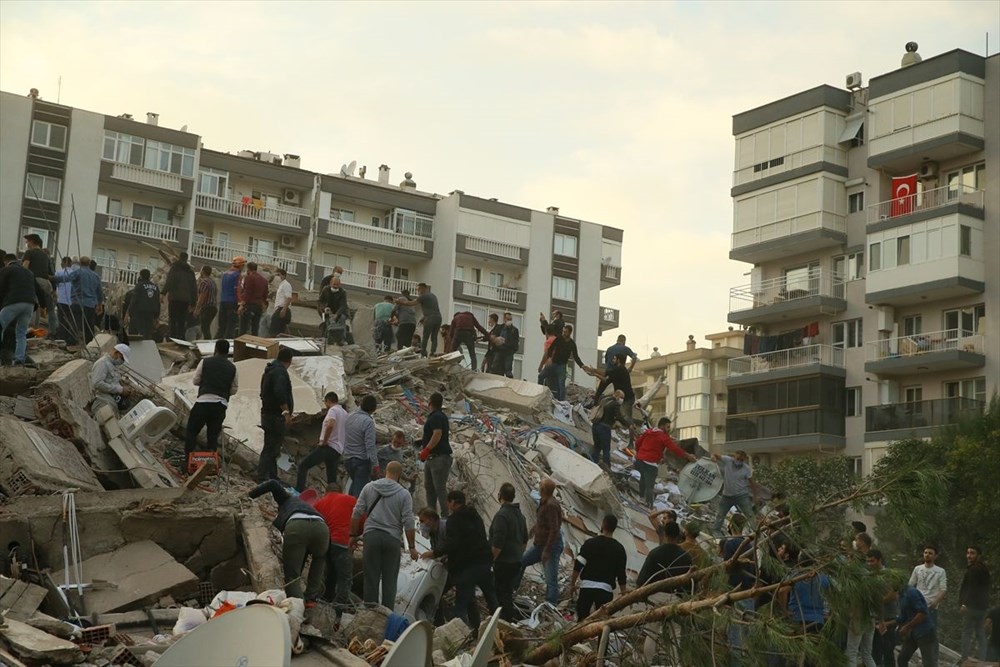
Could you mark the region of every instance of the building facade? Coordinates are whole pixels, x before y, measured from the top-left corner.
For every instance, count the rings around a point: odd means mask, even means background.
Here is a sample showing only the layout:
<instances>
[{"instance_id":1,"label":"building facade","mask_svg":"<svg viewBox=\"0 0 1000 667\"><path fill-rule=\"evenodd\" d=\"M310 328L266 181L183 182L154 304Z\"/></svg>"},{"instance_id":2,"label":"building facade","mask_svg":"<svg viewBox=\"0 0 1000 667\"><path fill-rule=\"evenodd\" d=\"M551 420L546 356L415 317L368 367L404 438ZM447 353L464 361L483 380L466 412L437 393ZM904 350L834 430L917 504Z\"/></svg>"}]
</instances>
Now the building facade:
<instances>
[{"instance_id":1,"label":"building facade","mask_svg":"<svg viewBox=\"0 0 1000 667\"><path fill-rule=\"evenodd\" d=\"M765 461L798 454L842 454L852 458L858 474L867 474L892 441L909 436L926 437L967 410L978 410L998 388L1000 365L1000 121L997 100L1000 95L1000 59L956 50L923 61L914 53L907 53L900 68L873 78L865 88L859 74L848 75L847 90L823 85L739 114L732 119L736 147L733 185L734 221L730 257L752 265L749 284L731 288L728 321L746 327L743 355L729 361L727 443Z\"/></svg>"},{"instance_id":2,"label":"building facade","mask_svg":"<svg viewBox=\"0 0 1000 667\"><path fill-rule=\"evenodd\" d=\"M141 123L127 115L110 116L0 91L0 248L21 248L23 234L38 232L54 257L88 255L96 259L104 280L133 282L141 268L160 268L159 246L188 251L193 265L225 268L237 254L260 264L284 268L298 285L310 290L337 265L354 303L372 303L426 281L440 300L445 321L458 310L472 310L485 326L488 314L509 311L523 334L514 374L534 380L543 342L536 316L559 308L575 331L582 358L596 358L598 335L618 326L619 310L601 305L601 291L620 284L623 230L564 216L554 207L541 211L454 191L446 196L419 191L409 174L398 186L390 183L390 168L382 164L374 179L348 172L329 174L302 170L299 155L244 151L233 154L206 149L200 136L161 126L155 113Z\"/></svg>"}]
</instances>

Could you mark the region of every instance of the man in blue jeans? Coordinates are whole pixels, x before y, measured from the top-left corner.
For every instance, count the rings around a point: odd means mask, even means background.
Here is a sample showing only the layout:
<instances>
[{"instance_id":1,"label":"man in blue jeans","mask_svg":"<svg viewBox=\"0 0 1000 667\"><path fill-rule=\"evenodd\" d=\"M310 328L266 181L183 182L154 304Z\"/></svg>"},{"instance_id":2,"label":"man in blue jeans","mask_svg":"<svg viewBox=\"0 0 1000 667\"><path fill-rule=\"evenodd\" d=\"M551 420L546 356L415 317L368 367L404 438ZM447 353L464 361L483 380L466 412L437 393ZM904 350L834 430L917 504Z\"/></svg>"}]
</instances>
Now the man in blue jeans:
<instances>
[{"instance_id":1,"label":"man in blue jeans","mask_svg":"<svg viewBox=\"0 0 1000 667\"><path fill-rule=\"evenodd\" d=\"M8 253L3 259L5 266L0 272L0 335L9 326L13 325L15 338L14 365L25 365L26 357L26 337L31 318L38 303L44 302L45 296L31 271L18 263L16 256Z\"/></svg>"},{"instance_id":2,"label":"man in blue jeans","mask_svg":"<svg viewBox=\"0 0 1000 667\"><path fill-rule=\"evenodd\" d=\"M546 584L545 600L554 605L558 603L559 585L559 563L564 545L561 534L562 512L559 502L554 496L556 484L551 478L544 478L539 485L541 500L537 511L536 522L529 535L533 539L533 543L522 557L521 563L524 568L540 563L543 565Z\"/></svg>"},{"instance_id":3,"label":"man in blue jeans","mask_svg":"<svg viewBox=\"0 0 1000 667\"><path fill-rule=\"evenodd\" d=\"M713 530L715 536L721 536L722 525L730 509L735 506L747 519L752 530L755 516L752 504L751 494L756 492L756 484L752 477L752 469L747 462L748 457L746 452L738 449L733 456L713 454L711 458L719 464L723 476L724 482Z\"/></svg>"},{"instance_id":4,"label":"man in blue jeans","mask_svg":"<svg viewBox=\"0 0 1000 667\"><path fill-rule=\"evenodd\" d=\"M585 365L579 356L577 346L572 337L573 327L567 324L563 326L562 333L555 338L548 350L545 365L541 372L540 377L553 393L555 398L560 401L565 400L565 389L567 370L567 365L571 359L587 373L592 373L591 369Z\"/></svg>"},{"instance_id":5,"label":"man in blue jeans","mask_svg":"<svg viewBox=\"0 0 1000 667\"><path fill-rule=\"evenodd\" d=\"M361 400L360 409L350 414L345 420L344 449L343 455L346 469L351 480L349 495L357 498L366 484L373 479L378 479L381 475L375 442L375 426L372 415L377 407L377 398L372 394L368 394Z\"/></svg>"}]
</instances>

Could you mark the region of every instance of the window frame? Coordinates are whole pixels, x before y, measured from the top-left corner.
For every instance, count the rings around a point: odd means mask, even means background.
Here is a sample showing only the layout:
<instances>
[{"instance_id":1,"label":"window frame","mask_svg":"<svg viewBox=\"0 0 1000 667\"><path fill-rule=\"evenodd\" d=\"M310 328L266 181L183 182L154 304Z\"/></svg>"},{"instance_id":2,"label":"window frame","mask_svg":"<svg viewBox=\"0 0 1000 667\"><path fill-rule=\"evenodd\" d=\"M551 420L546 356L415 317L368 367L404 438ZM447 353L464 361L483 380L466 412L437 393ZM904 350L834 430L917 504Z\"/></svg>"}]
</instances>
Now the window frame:
<instances>
[{"instance_id":1,"label":"window frame","mask_svg":"<svg viewBox=\"0 0 1000 667\"><path fill-rule=\"evenodd\" d=\"M62 179L32 172L28 172L25 177L24 197L32 200L36 199L40 201L59 205L61 202ZM46 191L48 183L56 183L56 194L54 199L46 198ZM40 183L32 183L32 178L41 179Z\"/></svg>"},{"instance_id":2,"label":"window frame","mask_svg":"<svg viewBox=\"0 0 1000 667\"><path fill-rule=\"evenodd\" d=\"M108 161L116 163L142 167L144 163L145 140L141 137L106 129L102 145L102 159ZM127 147L127 155L122 160L120 153L124 147ZM112 151L112 156L108 157L109 140Z\"/></svg>"},{"instance_id":3,"label":"window frame","mask_svg":"<svg viewBox=\"0 0 1000 667\"><path fill-rule=\"evenodd\" d=\"M862 386L854 386L852 387L845 387L845 405L844 412L845 418L850 417L864 417L864 412Z\"/></svg>"},{"instance_id":4,"label":"window frame","mask_svg":"<svg viewBox=\"0 0 1000 667\"><path fill-rule=\"evenodd\" d=\"M67 126L42 120L34 119L32 124L30 141L31 145L50 149L65 152L67 147L69 129ZM62 144L58 146L51 143L53 128L59 128L63 131ZM46 128L44 144L35 140L36 129L44 126Z\"/></svg>"},{"instance_id":5,"label":"window frame","mask_svg":"<svg viewBox=\"0 0 1000 667\"><path fill-rule=\"evenodd\" d=\"M553 238L553 254L564 257L578 258L579 254L579 238L576 236L555 232ZM567 251L567 241L571 241L572 249L571 253Z\"/></svg>"},{"instance_id":6,"label":"window frame","mask_svg":"<svg viewBox=\"0 0 1000 667\"><path fill-rule=\"evenodd\" d=\"M840 349L856 349L864 346L863 333L863 318L855 318L831 323L831 343L832 347ZM838 327L841 331L838 342Z\"/></svg>"},{"instance_id":7,"label":"window frame","mask_svg":"<svg viewBox=\"0 0 1000 667\"><path fill-rule=\"evenodd\" d=\"M881 242L874 242L869 244L869 258L868 271L872 272L881 270L882 261L881 252Z\"/></svg>"},{"instance_id":8,"label":"window frame","mask_svg":"<svg viewBox=\"0 0 1000 667\"><path fill-rule=\"evenodd\" d=\"M863 190L848 194L848 214L863 212L865 208L864 199L865 192ZM856 202L858 206L854 206Z\"/></svg>"},{"instance_id":9,"label":"window frame","mask_svg":"<svg viewBox=\"0 0 1000 667\"><path fill-rule=\"evenodd\" d=\"M576 300L577 283L576 279L559 276L552 276L551 292L552 298L564 301L575 302ZM569 296L562 296L566 293L556 286L569 286Z\"/></svg>"},{"instance_id":10,"label":"window frame","mask_svg":"<svg viewBox=\"0 0 1000 667\"><path fill-rule=\"evenodd\" d=\"M164 173L168 173L187 178L194 178L195 149L154 140L147 140L142 164L143 168ZM164 158L166 158L166 166L164 166Z\"/></svg>"}]
</instances>

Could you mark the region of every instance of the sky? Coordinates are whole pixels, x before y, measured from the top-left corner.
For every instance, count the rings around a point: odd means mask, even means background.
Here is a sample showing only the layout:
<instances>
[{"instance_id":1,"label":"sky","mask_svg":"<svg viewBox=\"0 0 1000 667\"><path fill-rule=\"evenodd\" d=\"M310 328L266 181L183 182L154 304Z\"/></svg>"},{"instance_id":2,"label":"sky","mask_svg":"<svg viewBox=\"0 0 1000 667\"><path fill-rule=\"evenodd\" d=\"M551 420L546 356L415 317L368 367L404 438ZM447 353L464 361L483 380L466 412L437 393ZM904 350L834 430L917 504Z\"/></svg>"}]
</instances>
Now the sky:
<instances>
[{"instance_id":1,"label":"sky","mask_svg":"<svg viewBox=\"0 0 1000 667\"><path fill-rule=\"evenodd\" d=\"M997 53L1000 42L1000 4L991 1L937 2L447 2L28 2L0 1L0 89L25 93L34 86L48 100L107 114L159 112L160 124L201 134L208 148L233 152L245 149L300 154L305 169L332 173L353 159L373 177L381 163L391 166L393 183L410 170L420 190L445 194L456 189L540 210L557 205L562 215L624 229L622 285L601 292L601 305L620 309L620 328L601 337L602 348L623 332L640 355L682 350L689 333L704 345L704 335L726 330L730 288L749 283L750 265L728 260L732 227L733 115L824 83L842 87L846 73L861 71L865 79L897 68L906 42L917 41L924 59L959 47L981 55Z\"/></svg>"}]
</instances>

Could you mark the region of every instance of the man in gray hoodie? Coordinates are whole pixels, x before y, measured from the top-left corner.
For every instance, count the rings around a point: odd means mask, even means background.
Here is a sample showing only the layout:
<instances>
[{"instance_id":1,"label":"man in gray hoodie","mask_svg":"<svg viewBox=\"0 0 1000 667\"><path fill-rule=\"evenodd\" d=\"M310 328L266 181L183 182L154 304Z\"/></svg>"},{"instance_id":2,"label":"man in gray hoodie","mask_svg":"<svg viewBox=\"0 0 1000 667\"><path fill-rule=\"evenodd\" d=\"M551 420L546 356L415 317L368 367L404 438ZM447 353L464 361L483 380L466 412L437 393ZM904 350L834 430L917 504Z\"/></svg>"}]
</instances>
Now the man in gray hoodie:
<instances>
[{"instance_id":1,"label":"man in gray hoodie","mask_svg":"<svg viewBox=\"0 0 1000 667\"><path fill-rule=\"evenodd\" d=\"M502 609L501 617L508 622L517 622L513 602L513 596L515 585L521 574L521 560L528 541L528 531L525 518L518 504L514 502L515 496L515 487L510 483L503 483L500 488L497 498L502 505L495 515L489 529L489 537L494 563L494 574L497 599Z\"/></svg>"},{"instance_id":2,"label":"man in gray hoodie","mask_svg":"<svg viewBox=\"0 0 1000 667\"><path fill-rule=\"evenodd\" d=\"M351 547L356 546L362 517L367 515L364 525L362 554L364 577L363 599L365 603L379 603L390 609L394 609L402 545L400 534L405 531L411 559L415 561L418 557L415 540L412 499L408 491L398 483L403 470L399 461L392 461L387 466L384 478L366 484L359 495L351 520ZM381 583L381 599L378 593Z\"/></svg>"}]
</instances>

